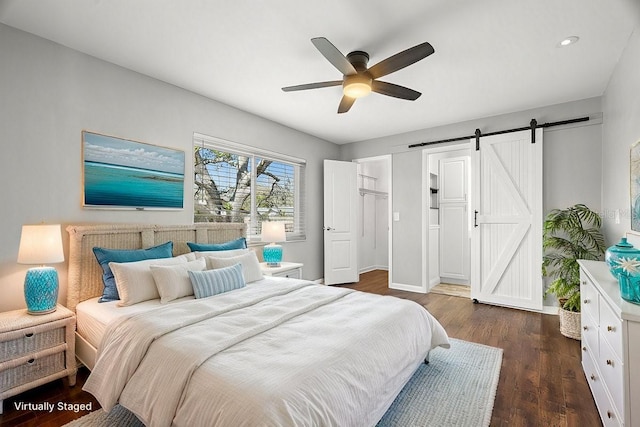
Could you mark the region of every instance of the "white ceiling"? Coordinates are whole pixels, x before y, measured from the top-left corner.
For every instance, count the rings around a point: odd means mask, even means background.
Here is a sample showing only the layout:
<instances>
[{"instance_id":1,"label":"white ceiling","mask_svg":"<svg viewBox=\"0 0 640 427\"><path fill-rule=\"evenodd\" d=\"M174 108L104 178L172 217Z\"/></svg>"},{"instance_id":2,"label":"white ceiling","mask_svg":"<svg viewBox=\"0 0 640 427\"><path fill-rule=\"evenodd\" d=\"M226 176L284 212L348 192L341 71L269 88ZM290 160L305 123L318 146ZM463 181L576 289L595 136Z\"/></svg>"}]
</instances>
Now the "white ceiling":
<instances>
[{"instance_id":1,"label":"white ceiling","mask_svg":"<svg viewBox=\"0 0 640 427\"><path fill-rule=\"evenodd\" d=\"M603 95L612 71L634 29L640 22L640 0L327 0L321 1L279 0L0 0L0 22L186 89L338 144L358 141L482 117ZM436 50L434 54L416 64L380 79L422 92L422 96L414 102L373 94L358 100L347 114L336 114L342 88L338 87L283 93L281 87L318 81L339 80L343 76L312 46L311 37L326 36L344 55L356 49L370 53L370 66L400 51L428 40ZM562 48L557 47L560 40L573 34L581 38L577 44Z\"/></svg>"}]
</instances>

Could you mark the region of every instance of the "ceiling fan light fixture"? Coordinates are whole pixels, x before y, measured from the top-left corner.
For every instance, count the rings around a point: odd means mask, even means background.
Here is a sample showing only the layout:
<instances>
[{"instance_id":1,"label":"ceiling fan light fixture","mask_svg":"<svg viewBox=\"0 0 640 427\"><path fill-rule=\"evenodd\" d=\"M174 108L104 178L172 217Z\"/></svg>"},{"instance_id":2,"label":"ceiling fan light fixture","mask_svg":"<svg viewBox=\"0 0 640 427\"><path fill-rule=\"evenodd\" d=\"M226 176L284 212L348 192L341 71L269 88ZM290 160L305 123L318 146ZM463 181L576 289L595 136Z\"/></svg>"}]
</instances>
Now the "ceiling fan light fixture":
<instances>
[{"instance_id":1,"label":"ceiling fan light fixture","mask_svg":"<svg viewBox=\"0 0 640 427\"><path fill-rule=\"evenodd\" d=\"M579 37L577 36L571 36L567 37L558 43L558 47L563 47L571 45L576 43L579 41Z\"/></svg>"},{"instance_id":2,"label":"ceiling fan light fixture","mask_svg":"<svg viewBox=\"0 0 640 427\"><path fill-rule=\"evenodd\" d=\"M365 96L371 93L372 88L371 87L372 79L362 75L354 75L352 76L346 76L343 85L343 94L348 97L353 98L360 98Z\"/></svg>"}]
</instances>

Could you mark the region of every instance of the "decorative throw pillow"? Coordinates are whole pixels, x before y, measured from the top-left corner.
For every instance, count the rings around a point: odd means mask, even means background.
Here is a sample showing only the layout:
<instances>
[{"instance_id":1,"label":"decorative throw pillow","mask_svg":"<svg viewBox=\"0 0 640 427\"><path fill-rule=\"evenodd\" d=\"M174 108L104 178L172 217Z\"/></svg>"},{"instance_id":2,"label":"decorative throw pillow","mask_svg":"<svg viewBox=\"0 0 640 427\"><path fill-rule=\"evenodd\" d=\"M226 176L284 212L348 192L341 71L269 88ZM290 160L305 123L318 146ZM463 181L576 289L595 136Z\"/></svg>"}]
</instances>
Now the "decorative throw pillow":
<instances>
[{"instance_id":1,"label":"decorative throw pillow","mask_svg":"<svg viewBox=\"0 0 640 427\"><path fill-rule=\"evenodd\" d=\"M124 250L95 247L93 249L94 254L103 271L103 276L104 290L99 302L104 302L118 300L119 296L113 274L109 266L109 262L114 262L121 263L138 261L148 259L153 259L168 258L172 257L173 243L169 241L166 243L146 249L130 250Z\"/></svg>"},{"instance_id":2,"label":"decorative throw pillow","mask_svg":"<svg viewBox=\"0 0 640 427\"><path fill-rule=\"evenodd\" d=\"M203 298L241 288L246 286L245 282L242 275L242 268L239 263L231 266L214 270L196 271L187 271L194 291L195 298Z\"/></svg>"},{"instance_id":3,"label":"decorative throw pillow","mask_svg":"<svg viewBox=\"0 0 640 427\"><path fill-rule=\"evenodd\" d=\"M149 267L152 273L162 304L176 299L194 294L193 288L187 271L203 271L206 267L206 263L204 257L196 260L181 264L169 266L163 266L153 265Z\"/></svg>"},{"instance_id":4,"label":"decorative throw pillow","mask_svg":"<svg viewBox=\"0 0 640 427\"><path fill-rule=\"evenodd\" d=\"M263 276L258 259L255 252L251 251L239 256L223 258L222 257L208 256L206 257L208 269L215 269L227 267L239 263L242 265L242 271L245 282L248 283L263 279Z\"/></svg>"},{"instance_id":5,"label":"decorative throw pillow","mask_svg":"<svg viewBox=\"0 0 640 427\"><path fill-rule=\"evenodd\" d=\"M200 244L191 242L187 242L187 244L192 251L219 251L237 249L242 249L247 248L246 239L244 237L234 240L222 243L212 244Z\"/></svg>"},{"instance_id":6,"label":"decorative throw pillow","mask_svg":"<svg viewBox=\"0 0 640 427\"><path fill-rule=\"evenodd\" d=\"M202 258L208 256L212 256L220 258L223 258L237 256L250 252L252 250L247 248L245 249L238 249L215 251L201 251L191 252L188 254L193 254L195 258Z\"/></svg>"},{"instance_id":7,"label":"decorative throw pillow","mask_svg":"<svg viewBox=\"0 0 640 427\"><path fill-rule=\"evenodd\" d=\"M188 262L186 256L182 255L177 257L160 259L151 259L134 262L124 263L115 263L113 262L109 264L114 276L120 299L117 306L129 306L143 301L160 298L150 267L153 265L168 265L185 264Z\"/></svg>"}]
</instances>

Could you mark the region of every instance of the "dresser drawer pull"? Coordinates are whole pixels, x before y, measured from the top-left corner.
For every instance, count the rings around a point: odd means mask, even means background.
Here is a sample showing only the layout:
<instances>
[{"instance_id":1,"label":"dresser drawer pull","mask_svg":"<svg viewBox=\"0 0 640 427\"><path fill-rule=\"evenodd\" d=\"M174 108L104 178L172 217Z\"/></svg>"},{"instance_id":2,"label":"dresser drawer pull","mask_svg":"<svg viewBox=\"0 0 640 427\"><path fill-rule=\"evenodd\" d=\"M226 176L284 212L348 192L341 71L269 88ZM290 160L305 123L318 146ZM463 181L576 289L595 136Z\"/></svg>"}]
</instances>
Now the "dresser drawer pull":
<instances>
[{"instance_id":1,"label":"dresser drawer pull","mask_svg":"<svg viewBox=\"0 0 640 427\"><path fill-rule=\"evenodd\" d=\"M583 330L587 331L588 329L588 327L587 326L583 326Z\"/></svg>"},{"instance_id":2,"label":"dresser drawer pull","mask_svg":"<svg viewBox=\"0 0 640 427\"><path fill-rule=\"evenodd\" d=\"M613 366L613 361L611 359L607 359L606 362L607 365L612 366Z\"/></svg>"},{"instance_id":3,"label":"dresser drawer pull","mask_svg":"<svg viewBox=\"0 0 640 427\"><path fill-rule=\"evenodd\" d=\"M583 286L584 285L587 285L587 281L582 281Z\"/></svg>"},{"instance_id":4,"label":"dresser drawer pull","mask_svg":"<svg viewBox=\"0 0 640 427\"><path fill-rule=\"evenodd\" d=\"M35 362L35 359L33 358L31 359L29 359L26 363L26 364L31 365Z\"/></svg>"},{"instance_id":5,"label":"dresser drawer pull","mask_svg":"<svg viewBox=\"0 0 640 427\"><path fill-rule=\"evenodd\" d=\"M607 411L607 416L610 420L613 416L613 415L611 411Z\"/></svg>"},{"instance_id":6,"label":"dresser drawer pull","mask_svg":"<svg viewBox=\"0 0 640 427\"><path fill-rule=\"evenodd\" d=\"M585 299L583 302L585 304L587 304L591 301L589 299Z\"/></svg>"},{"instance_id":7,"label":"dresser drawer pull","mask_svg":"<svg viewBox=\"0 0 640 427\"><path fill-rule=\"evenodd\" d=\"M615 328L612 326L607 326L607 331L611 332L615 331Z\"/></svg>"},{"instance_id":8,"label":"dresser drawer pull","mask_svg":"<svg viewBox=\"0 0 640 427\"><path fill-rule=\"evenodd\" d=\"M595 381L596 378L594 374L591 374L590 379L594 381Z\"/></svg>"},{"instance_id":9,"label":"dresser drawer pull","mask_svg":"<svg viewBox=\"0 0 640 427\"><path fill-rule=\"evenodd\" d=\"M587 348L584 346L583 345L582 350L586 352Z\"/></svg>"},{"instance_id":10,"label":"dresser drawer pull","mask_svg":"<svg viewBox=\"0 0 640 427\"><path fill-rule=\"evenodd\" d=\"M32 333L25 333L25 337L28 338L34 337L33 336L34 334Z\"/></svg>"}]
</instances>

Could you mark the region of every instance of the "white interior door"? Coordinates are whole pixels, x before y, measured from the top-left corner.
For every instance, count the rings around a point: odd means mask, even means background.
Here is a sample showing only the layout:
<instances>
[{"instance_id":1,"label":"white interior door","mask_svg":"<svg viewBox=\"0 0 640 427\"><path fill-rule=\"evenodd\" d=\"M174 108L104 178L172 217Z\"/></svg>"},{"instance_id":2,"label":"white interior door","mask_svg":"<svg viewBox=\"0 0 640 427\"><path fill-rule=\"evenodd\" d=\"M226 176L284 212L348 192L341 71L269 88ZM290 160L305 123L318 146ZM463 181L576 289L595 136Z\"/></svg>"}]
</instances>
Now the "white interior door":
<instances>
[{"instance_id":1,"label":"white interior door","mask_svg":"<svg viewBox=\"0 0 640 427\"><path fill-rule=\"evenodd\" d=\"M475 220L472 232L471 297L483 302L533 310L543 310L543 286L541 274L542 250L542 129L536 129L535 145L531 143L531 131L524 131L480 138L479 150L475 151L475 140L472 141L472 160L473 188L471 196Z\"/></svg>"},{"instance_id":2,"label":"white interior door","mask_svg":"<svg viewBox=\"0 0 640 427\"><path fill-rule=\"evenodd\" d=\"M468 284L469 276L469 244L467 203L444 203L439 206L440 220L440 256L439 275L444 283ZM456 279L453 282L447 279Z\"/></svg>"},{"instance_id":3,"label":"white interior door","mask_svg":"<svg viewBox=\"0 0 640 427\"><path fill-rule=\"evenodd\" d=\"M326 285L357 282L359 279L357 242L358 238L358 213L357 164L352 162L324 160L324 281Z\"/></svg>"}]
</instances>

